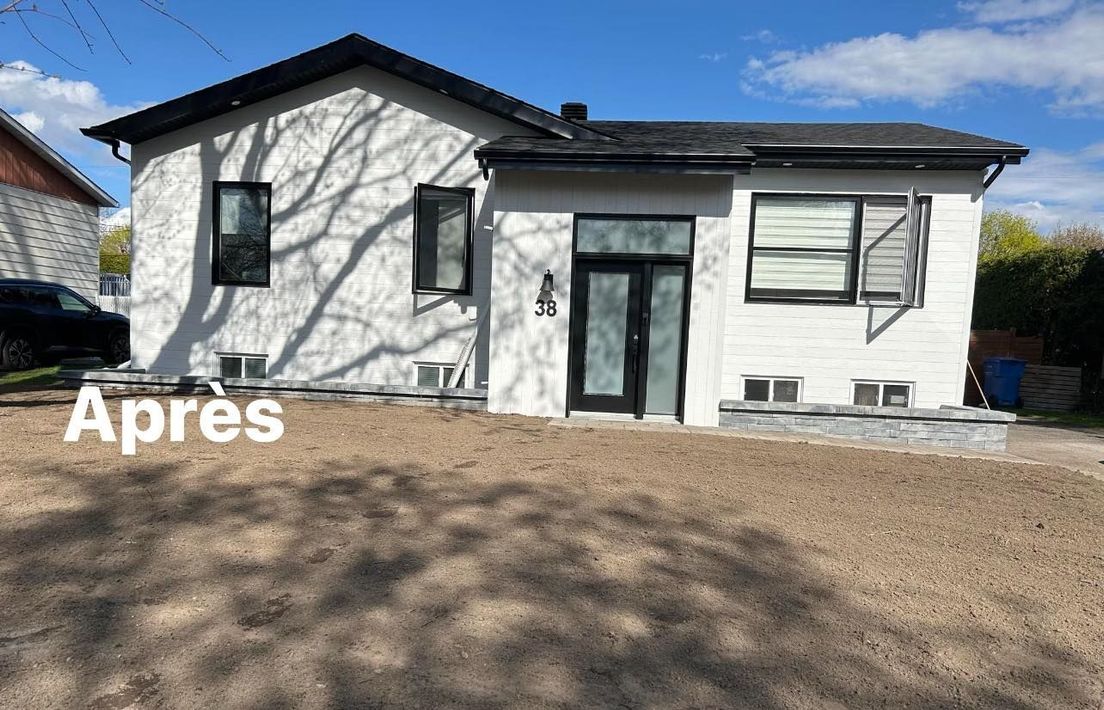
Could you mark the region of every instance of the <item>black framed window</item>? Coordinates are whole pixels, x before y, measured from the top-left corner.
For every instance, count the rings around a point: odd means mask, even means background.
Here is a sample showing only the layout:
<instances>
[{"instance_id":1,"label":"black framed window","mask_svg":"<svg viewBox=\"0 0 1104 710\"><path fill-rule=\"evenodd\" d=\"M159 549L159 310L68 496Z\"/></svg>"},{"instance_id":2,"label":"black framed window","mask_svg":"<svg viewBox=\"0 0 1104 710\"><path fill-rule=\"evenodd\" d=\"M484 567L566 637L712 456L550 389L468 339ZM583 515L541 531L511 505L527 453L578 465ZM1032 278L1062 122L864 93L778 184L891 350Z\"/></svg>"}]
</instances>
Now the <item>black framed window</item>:
<instances>
[{"instance_id":1,"label":"black framed window","mask_svg":"<svg viewBox=\"0 0 1104 710\"><path fill-rule=\"evenodd\" d=\"M467 295L471 293L474 188L449 188L420 184L415 187L414 233L414 292L439 293Z\"/></svg>"},{"instance_id":2,"label":"black framed window","mask_svg":"<svg viewBox=\"0 0 1104 710\"><path fill-rule=\"evenodd\" d=\"M237 182L214 182L214 195L212 284L220 285L270 286L271 235L271 185L267 183Z\"/></svg>"},{"instance_id":3,"label":"black framed window","mask_svg":"<svg viewBox=\"0 0 1104 710\"><path fill-rule=\"evenodd\" d=\"M919 197L914 189L906 196L790 195L763 194L753 195L746 294L747 301L833 303L882 302L922 307L926 265L927 238L931 204L930 197Z\"/></svg>"},{"instance_id":4,"label":"black framed window","mask_svg":"<svg viewBox=\"0 0 1104 710\"><path fill-rule=\"evenodd\" d=\"M860 200L854 197L822 196L756 195L753 199L747 293L748 300L784 300L845 303L854 301Z\"/></svg>"}]
</instances>

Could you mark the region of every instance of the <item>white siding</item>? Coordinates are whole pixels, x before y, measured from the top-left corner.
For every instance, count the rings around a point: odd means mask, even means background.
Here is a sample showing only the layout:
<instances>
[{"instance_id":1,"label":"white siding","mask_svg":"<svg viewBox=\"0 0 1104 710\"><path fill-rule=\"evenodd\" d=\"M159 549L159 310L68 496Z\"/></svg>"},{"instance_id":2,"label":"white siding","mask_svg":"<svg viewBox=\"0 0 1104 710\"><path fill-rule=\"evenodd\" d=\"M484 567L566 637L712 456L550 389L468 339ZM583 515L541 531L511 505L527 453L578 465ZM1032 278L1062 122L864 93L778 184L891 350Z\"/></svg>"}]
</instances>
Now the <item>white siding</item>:
<instances>
[{"instance_id":1,"label":"white siding","mask_svg":"<svg viewBox=\"0 0 1104 710\"><path fill-rule=\"evenodd\" d=\"M763 170L735 178L727 308L724 329L722 398L742 399L741 376L804 377L803 402L849 403L851 381L856 379L916 382L914 405L923 407L962 402L982 201L980 173ZM798 192L854 194L905 194L911 185L933 196L924 308L909 309L855 305L820 305L744 303L752 192Z\"/></svg>"},{"instance_id":2,"label":"white siding","mask_svg":"<svg viewBox=\"0 0 1104 710\"><path fill-rule=\"evenodd\" d=\"M377 70L362 67L133 147L133 364L161 373L218 373L215 351L267 353L270 378L337 379L383 383L414 383L415 361L454 362L472 333L479 311L489 299L493 183L485 182L471 153L478 145L504 134L525 135L523 128ZM417 183L475 188L474 294L469 297L412 295L413 195ZM272 245L271 288L211 286L212 181L272 182ZM486 335L474 352L470 385L486 386Z\"/></svg>"},{"instance_id":3,"label":"white siding","mask_svg":"<svg viewBox=\"0 0 1104 710\"><path fill-rule=\"evenodd\" d=\"M63 284L94 300L98 294L99 278L98 207L5 184L0 184L0 277L39 279Z\"/></svg>"},{"instance_id":4,"label":"white siding","mask_svg":"<svg viewBox=\"0 0 1104 710\"><path fill-rule=\"evenodd\" d=\"M727 280L731 176L688 176L566 172L509 172L496 175L495 232L492 281L495 297L490 316L490 410L541 416L566 415L573 214L591 213L696 215L684 421L690 424L715 425L720 388L720 361L725 287ZM545 269L554 272L558 315L552 318L535 316L534 305Z\"/></svg>"}]
</instances>

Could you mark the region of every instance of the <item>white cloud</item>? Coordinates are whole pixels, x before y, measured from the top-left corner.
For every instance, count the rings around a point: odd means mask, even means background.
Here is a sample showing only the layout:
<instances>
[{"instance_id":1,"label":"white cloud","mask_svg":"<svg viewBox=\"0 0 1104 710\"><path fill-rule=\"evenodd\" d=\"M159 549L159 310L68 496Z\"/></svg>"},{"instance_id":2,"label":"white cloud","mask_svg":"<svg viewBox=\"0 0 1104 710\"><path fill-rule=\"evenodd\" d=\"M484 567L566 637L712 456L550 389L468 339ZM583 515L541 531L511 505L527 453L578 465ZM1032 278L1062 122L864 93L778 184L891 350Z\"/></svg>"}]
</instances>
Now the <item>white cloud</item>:
<instances>
[{"instance_id":1,"label":"white cloud","mask_svg":"<svg viewBox=\"0 0 1104 710\"><path fill-rule=\"evenodd\" d=\"M107 232L120 227L129 227L131 223L131 207L122 207L100 218L100 232Z\"/></svg>"},{"instance_id":2,"label":"white cloud","mask_svg":"<svg viewBox=\"0 0 1104 710\"><path fill-rule=\"evenodd\" d=\"M976 21L982 23L998 23L1034 20L1059 14L1068 10L1074 5L1074 0L985 0L981 1L959 2L958 9L971 14Z\"/></svg>"},{"instance_id":3,"label":"white cloud","mask_svg":"<svg viewBox=\"0 0 1104 710\"><path fill-rule=\"evenodd\" d=\"M713 63L718 63L726 59L728 56L728 52L713 52L711 53L704 53L699 55L699 59Z\"/></svg>"},{"instance_id":4,"label":"white cloud","mask_svg":"<svg viewBox=\"0 0 1104 710\"><path fill-rule=\"evenodd\" d=\"M748 91L757 95L827 107L852 106L871 101L908 101L927 108L989 90L1012 88L1047 93L1051 110L1060 113L1100 113L1104 108L1104 6L1082 7L1058 19L1015 27L952 27L923 32L911 37L890 33L827 44L807 51L774 52L765 59L751 58L745 67L743 79Z\"/></svg>"},{"instance_id":5,"label":"white cloud","mask_svg":"<svg viewBox=\"0 0 1104 710\"><path fill-rule=\"evenodd\" d=\"M740 39L744 41L756 41L765 44L773 44L779 41L779 37L775 33L768 29L763 29L754 33L740 36Z\"/></svg>"},{"instance_id":6,"label":"white cloud","mask_svg":"<svg viewBox=\"0 0 1104 710\"><path fill-rule=\"evenodd\" d=\"M111 160L110 156L104 154L102 147L81 134L79 128L96 124L141 108L145 104L116 105L109 103L95 84L86 81L44 76L31 64L22 61L4 62L24 70L0 69L0 101L3 107L40 138L56 150L66 155L103 156L103 160Z\"/></svg>"},{"instance_id":7,"label":"white cloud","mask_svg":"<svg viewBox=\"0 0 1104 710\"><path fill-rule=\"evenodd\" d=\"M1069 224L1086 222L1104 225L1104 143L1096 143L1071 152L1037 148L1021 165L1009 165L985 194L986 209L1005 208L1037 220L1044 231L1050 231L1059 223Z\"/></svg>"}]
</instances>

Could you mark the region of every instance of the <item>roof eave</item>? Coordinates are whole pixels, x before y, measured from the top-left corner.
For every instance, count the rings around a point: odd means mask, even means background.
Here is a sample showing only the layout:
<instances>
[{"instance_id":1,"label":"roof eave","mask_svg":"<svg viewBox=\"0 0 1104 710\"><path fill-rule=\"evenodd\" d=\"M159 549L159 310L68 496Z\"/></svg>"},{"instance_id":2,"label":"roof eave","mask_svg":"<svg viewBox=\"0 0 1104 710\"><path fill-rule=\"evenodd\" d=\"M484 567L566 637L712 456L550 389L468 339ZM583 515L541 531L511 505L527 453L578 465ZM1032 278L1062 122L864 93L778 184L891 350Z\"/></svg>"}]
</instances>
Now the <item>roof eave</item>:
<instances>
[{"instance_id":1,"label":"roof eave","mask_svg":"<svg viewBox=\"0 0 1104 710\"><path fill-rule=\"evenodd\" d=\"M7 127L17 139L33 152L55 168L80 189L94 199L101 207L119 207L117 201L47 144L36 136L11 116L0 108L0 123Z\"/></svg>"},{"instance_id":2,"label":"roof eave","mask_svg":"<svg viewBox=\"0 0 1104 710\"><path fill-rule=\"evenodd\" d=\"M105 123L81 130L85 135L101 141L118 140L133 144L209 119L290 91L359 66L371 66L499 117L554 137L611 140L608 136L494 89L370 40L358 34L352 34L338 40L219 83Z\"/></svg>"}]
</instances>

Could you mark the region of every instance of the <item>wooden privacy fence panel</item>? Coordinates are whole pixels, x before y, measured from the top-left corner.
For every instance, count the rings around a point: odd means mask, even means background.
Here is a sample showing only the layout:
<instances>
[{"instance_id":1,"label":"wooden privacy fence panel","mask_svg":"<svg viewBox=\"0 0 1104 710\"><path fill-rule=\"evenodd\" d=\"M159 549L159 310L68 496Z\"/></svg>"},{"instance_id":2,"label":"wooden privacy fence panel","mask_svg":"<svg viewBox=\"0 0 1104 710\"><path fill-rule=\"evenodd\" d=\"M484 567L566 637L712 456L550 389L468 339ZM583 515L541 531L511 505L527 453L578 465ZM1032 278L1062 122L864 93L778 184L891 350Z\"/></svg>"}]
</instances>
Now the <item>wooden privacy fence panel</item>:
<instances>
[{"instance_id":1,"label":"wooden privacy fence panel","mask_svg":"<svg viewBox=\"0 0 1104 710\"><path fill-rule=\"evenodd\" d=\"M979 379L984 383L984 359L991 357L1012 357L1026 361L1030 365L1038 365L1042 363L1044 340L1039 336L1017 336L1014 330L971 330L968 359ZM971 376L967 372L964 403L974 405L981 404L982 398Z\"/></svg>"},{"instance_id":2,"label":"wooden privacy fence panel","mask_svg":"<svg viewBox=\"0 0 1104 710\"><path fill-rule=\"evenodd\" d=\"M1081 401L1082 389L1081 368L1035 365L1028 365L1021 383L1020 394L1025 408L1048 410L1072 410L1078 407Z\"/></svg>"}]
</instances>

